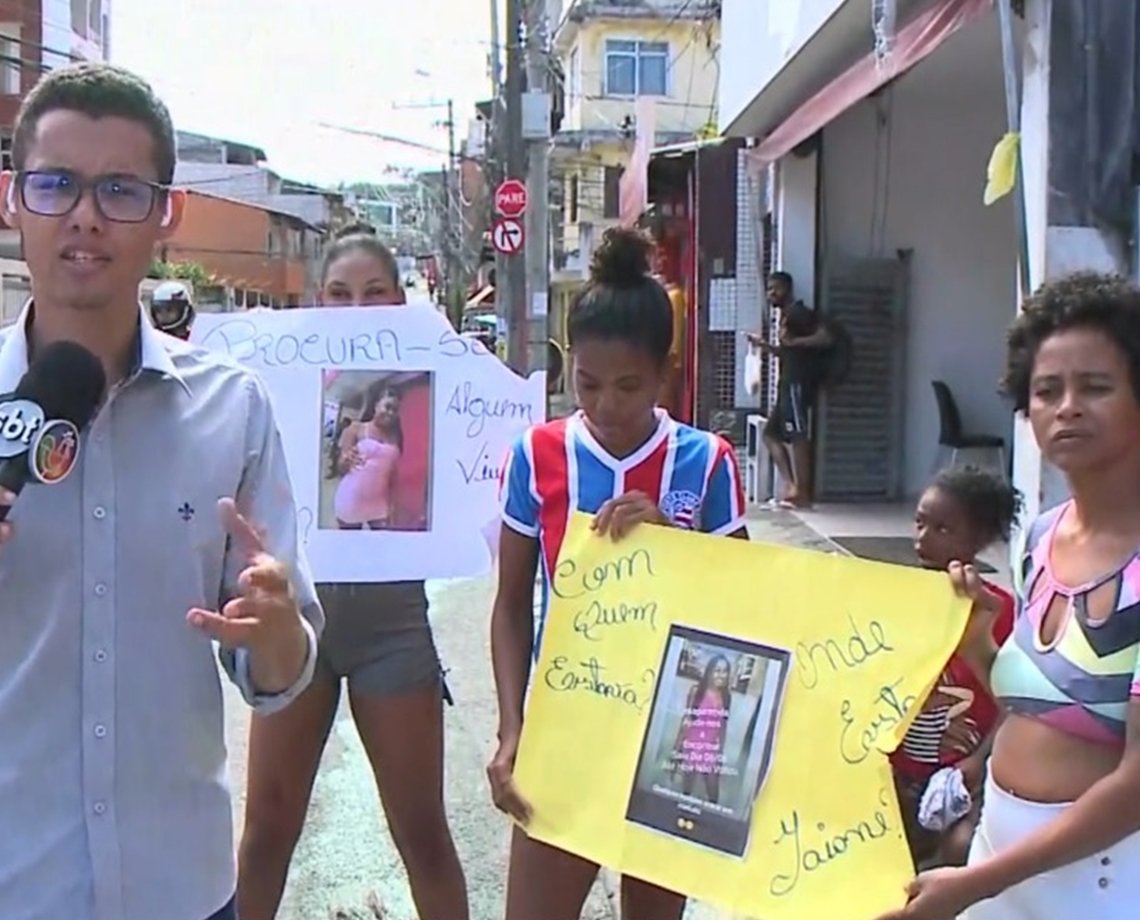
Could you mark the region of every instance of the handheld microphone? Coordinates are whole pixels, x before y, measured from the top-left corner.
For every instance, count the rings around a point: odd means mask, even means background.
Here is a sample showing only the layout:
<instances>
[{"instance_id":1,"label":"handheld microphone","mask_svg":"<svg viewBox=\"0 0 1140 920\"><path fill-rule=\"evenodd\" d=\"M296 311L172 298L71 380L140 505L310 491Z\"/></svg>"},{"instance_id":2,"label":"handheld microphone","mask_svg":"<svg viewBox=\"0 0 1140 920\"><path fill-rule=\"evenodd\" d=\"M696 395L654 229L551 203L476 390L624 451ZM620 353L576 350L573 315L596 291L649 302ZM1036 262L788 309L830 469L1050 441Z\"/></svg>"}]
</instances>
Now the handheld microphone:
<instances>
[{"instance_id":1,"label":"handheld microphone","mask_svg":"<svg viewBox=\"0 0 1140 920\"><path fill-rule=\"evenodd\" d=\"M62 481L73 469L78 458L80 432L93 418L101 401L106 382L102 364L90 351L74 342L60 341L47 345L33 361L12 394L0 397L0 486L18 496L29 480L51 485ZM11 505L0 505L0 522L7 518Z\"/></svg>"}]
</instances>

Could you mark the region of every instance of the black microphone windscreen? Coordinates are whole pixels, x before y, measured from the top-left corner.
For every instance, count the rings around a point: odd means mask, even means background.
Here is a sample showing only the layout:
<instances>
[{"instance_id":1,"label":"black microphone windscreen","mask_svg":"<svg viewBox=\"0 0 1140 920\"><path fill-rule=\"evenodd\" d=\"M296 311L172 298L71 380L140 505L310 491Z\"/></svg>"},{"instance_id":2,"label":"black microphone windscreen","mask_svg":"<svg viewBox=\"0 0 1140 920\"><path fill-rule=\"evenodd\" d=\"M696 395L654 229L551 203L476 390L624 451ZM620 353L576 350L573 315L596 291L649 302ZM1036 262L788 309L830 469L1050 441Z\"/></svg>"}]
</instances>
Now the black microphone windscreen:
<instances>
[{"instance_id":1,"label":"black microphone windscreen","mask_svg":"<svg viewBox=\"0 0 1140 920\"><path fill-rule=\"evenodd\" d=\"M24 376L19 383L13 396L33 401L41 407L47 420L60 419L69 421L82 431L95 414L101 402L106 381L102 364L91 351L72 341L57 341L46 346L34 358Z\"/></svg>"}]
</instances>

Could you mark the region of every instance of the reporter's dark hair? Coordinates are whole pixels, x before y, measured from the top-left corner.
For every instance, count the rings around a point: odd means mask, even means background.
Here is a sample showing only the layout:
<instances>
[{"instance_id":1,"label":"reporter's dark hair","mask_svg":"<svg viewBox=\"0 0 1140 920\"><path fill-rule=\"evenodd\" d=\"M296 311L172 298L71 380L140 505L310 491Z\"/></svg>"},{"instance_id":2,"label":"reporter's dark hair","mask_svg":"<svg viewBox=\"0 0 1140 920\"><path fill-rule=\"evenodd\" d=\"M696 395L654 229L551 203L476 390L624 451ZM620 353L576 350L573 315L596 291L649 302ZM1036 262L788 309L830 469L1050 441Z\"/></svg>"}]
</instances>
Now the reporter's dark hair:
<instances>
[{"instance_id":1,"label":"reporter's dark hair","mask_svg":"<svg viewBox=\"0 0 1140 920\"><path fill-rule=\"evenodd\" d=\"M129 70L103 62L80 62L51 71L44 75L24 99L16 116L12 140L12 162L16 171L24 168L40 122L44 115L60 110L77 112L93 119L120 118L138 123L147 129L154 141L154 163L157 181L166 186L173 182L177 152L174 128L169 110L146 81Z\"/></svg>"},{"instance_id":2,"label":"reporter's dark hair","mask_svg":"<svg viewBox=\"0 0 1140 920\"><path fill-rule=\"evenodd\" d=\"M672 306L666 290L650 273L651 242L644 232L630 228L611 228L604 235L591 260L589 283L571 305L567 321L567 337L571 347L587 339L620 340L645 350L661 364L667 360L673 340Z\"/></svg>"},{"instance_id":3,"label":"reporter's dark hair","mask_svg":"<svg viewBox=\"0 0 1140 920\"><path fill-rule=\"evenodd\" d=\"M1000 539L1008 542L1023 507L1023 495L998 473L974 466L950 467L940 472L931 485L957 502L988 545Z\"/></svg>"},{"instance_id":4,"label":"reporter's dark hair","mask_svg":"<svg viewBox=\"0 0 1140 920\"><path fill-rule=\"evenodd\" d=\"M321 264L320 281L322 286L326 283L329 272L334 263L351 252L362 251L381 262L390 273L394 288L399 286L399 268L394 254L378 237L375 230L371 225L361 222L354 222L343 227L334 234L332 242L326 247Z\"/></svg>"},{"instance_id":5,"label":"reporter's dark hair","mask_svg":"<svg viewBox=\"0 0 1140 920\"><path fill-rule=\"evenodd\" d=\"M1038 352L1043 342L1057 333L1079 328L1098 330L1117 345L1126 357L1136 400L1140 403L1140 288L1122 276L1089 272L1078 272L1044 284L1026 300L1020 313L1008 330L1006 367L1002 382L1002 391L1012 400L1015 410L1024 413L1028 409L1032 374Z\"/></svg>"}]
</instances>

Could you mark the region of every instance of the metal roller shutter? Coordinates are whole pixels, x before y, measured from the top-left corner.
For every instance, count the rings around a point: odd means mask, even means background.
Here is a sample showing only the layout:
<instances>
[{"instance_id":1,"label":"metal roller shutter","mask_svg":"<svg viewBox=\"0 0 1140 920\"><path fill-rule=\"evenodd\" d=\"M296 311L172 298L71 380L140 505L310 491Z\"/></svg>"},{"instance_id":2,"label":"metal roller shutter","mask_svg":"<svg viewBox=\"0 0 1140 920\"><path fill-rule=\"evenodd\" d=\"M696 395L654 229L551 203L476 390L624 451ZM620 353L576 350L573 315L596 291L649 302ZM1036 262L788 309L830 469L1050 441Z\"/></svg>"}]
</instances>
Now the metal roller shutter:
<instances>
[{"instance_id":1,"label":"metal roller shutter","mask_svg":"<svg viewBox=\"0 0 1140 920\"><path fill-rule=\"evenodd\" d=\"M902 497L906 356L906 324L909 251L896 259L866 259L837 262L829 267L825 276L823 308L827 316L843 324L852 338L852 363L846 382L821 394L816 436L817 498L826 501L893 501Z\"/></svg>"}]
</instances>

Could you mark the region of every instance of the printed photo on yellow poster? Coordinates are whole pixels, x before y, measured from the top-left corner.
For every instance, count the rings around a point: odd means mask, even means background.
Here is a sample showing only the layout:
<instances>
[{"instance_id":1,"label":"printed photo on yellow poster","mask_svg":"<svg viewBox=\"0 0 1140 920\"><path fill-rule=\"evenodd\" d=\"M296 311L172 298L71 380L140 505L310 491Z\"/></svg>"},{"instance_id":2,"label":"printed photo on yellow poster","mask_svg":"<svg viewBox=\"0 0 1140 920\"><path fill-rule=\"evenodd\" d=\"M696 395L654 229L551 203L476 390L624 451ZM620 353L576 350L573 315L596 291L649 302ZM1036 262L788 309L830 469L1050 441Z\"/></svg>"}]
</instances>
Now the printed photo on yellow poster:
<instances>
[{"instance_id":1,"label":"printed photo on yellow poster","mask_svg":"<svg viewBox=\"0 0 1140 920\"><path fill-rule=\"evenodd\" d=\"M644 526L619 543L594 535L585 516L573 518L550 587L552 600L535 669L515 774L520 791L534 808L528 834L598 863L746 916L771 920L864 919L900 904L913 873L887 755L897 746L957 645L969 611L944 575L796 549Z\"/></svg>"}]
</instances>

